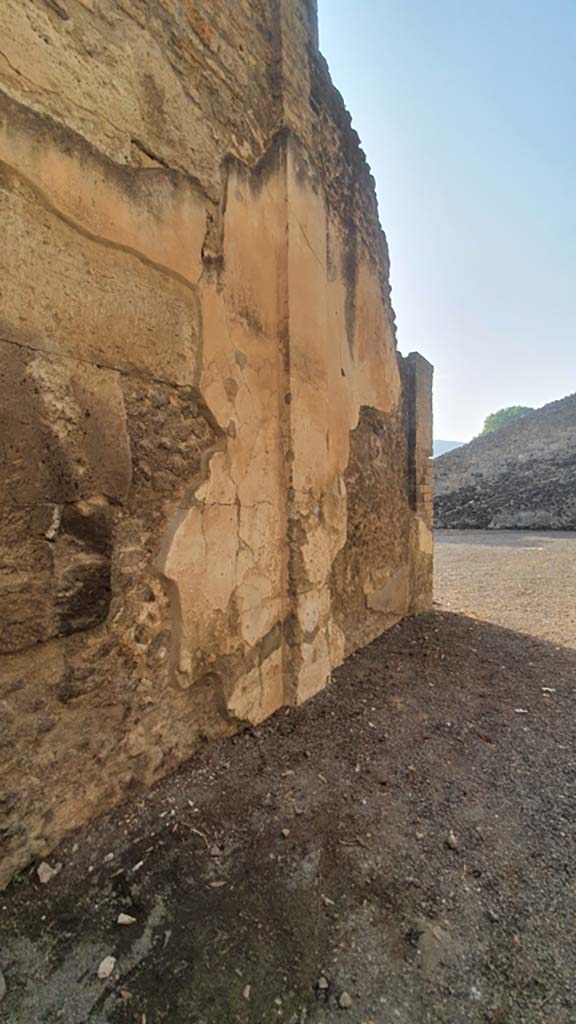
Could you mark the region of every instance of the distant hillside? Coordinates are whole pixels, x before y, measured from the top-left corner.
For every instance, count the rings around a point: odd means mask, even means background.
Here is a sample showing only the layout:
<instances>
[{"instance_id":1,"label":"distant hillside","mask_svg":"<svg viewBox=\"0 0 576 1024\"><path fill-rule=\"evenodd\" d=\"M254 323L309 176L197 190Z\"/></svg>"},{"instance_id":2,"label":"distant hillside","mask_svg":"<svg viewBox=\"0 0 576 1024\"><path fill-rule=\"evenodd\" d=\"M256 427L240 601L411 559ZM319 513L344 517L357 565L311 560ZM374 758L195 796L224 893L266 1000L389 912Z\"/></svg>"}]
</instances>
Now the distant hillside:
<instances>
[{"instance_id":1,"label":"distant hillside","mask_svg":"<svg viewBox=\"0 0 576 1024\"><path fill-rule=\"evenodd\" d=\"M433 458L437 458L441 455L453 450L461 446L463 442L439 440L433 440Z\"/></svg>"},{"instance_id":2,"label":"distant hillside","mask_svg":"<svg viewBox=\"0 0 576 1024\"><path fill-rule=\"evenodd\" d=\"M439 457L434 461L435 523L437 527L462 529L471 528L576 529L576 394L520 417L501 428Z\"/></svg>"}]
</instances>

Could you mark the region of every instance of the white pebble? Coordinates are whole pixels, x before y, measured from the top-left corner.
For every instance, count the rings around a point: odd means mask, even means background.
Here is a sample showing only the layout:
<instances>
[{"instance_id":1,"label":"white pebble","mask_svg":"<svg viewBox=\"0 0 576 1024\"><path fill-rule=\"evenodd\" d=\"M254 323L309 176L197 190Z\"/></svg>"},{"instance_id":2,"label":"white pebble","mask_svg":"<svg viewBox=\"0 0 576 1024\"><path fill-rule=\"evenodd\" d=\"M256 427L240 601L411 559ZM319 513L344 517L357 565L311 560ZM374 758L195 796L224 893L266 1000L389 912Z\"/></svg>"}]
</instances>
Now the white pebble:
<instances>
[{"instance_id":1,"label":"white pebble","mask_svg":"<svg viewBox=\"0 0 576 1024\"><path fill-rule=\"evenodd\" d=\"M117 920L117 925L128 926L136 923L136 918L124 913L119 913Z\"/></svg>"},{"instance_id":2,"label":"white pebble","mask_svg":"<svg viewBox=\"0 0 576 1024\"><path fill-rule=\"evenodd\" d=\"M46 884L59 874L62 868L62 864L60 862L53 868L48 862L42 862L37 869L37 875L41 884Z\"/></svg>"},{"instance_id":3,"label":"white pebble","mask_svg":"<svg viewBox=\"0 0 576 1024\"><path fill-rule=\"evenodd\" d=\"M116 957L108 956L103 959L99 965L97 973L99 979L104 980L110 977L114 971L116 964Z\"/></svg>"}]
</instances>

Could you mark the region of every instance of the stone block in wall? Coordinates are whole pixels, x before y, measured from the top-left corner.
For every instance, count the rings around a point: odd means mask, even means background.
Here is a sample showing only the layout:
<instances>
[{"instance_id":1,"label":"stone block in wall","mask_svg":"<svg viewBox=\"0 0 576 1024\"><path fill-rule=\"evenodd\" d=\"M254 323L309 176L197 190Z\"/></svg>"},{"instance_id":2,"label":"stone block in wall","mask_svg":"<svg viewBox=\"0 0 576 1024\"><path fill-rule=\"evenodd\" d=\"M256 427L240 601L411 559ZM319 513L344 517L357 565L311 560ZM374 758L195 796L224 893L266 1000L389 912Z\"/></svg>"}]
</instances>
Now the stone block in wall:
<instances>
[{"instance_id":1,"label":"stone block in wall","mask_svg":"<svg viewBox=\"0 0 576 1024\"><path fill-rule=\"evenodd\" d=\"M3 398L0 414L0 488L4 497L0 519L0 651L15 651L47 639L93 626L105 620L110 600L113 505L122 503L128 495L131 478L131 456L122 393L115 373L69 360L56 360L12 344L0 344L0 386Z\"/></svg>"},{"instance_id":2,"label":"stone block in wall","mask_svg":"<svg viewBox=\"0 0 576 1024\"><path fill-rule=\"evenodd\" d=\"M154 266L148 255L132 251L131 246L117 243L113 237L100 237L60 212L40 188L32 186L24 174L5 165L0 171L0 218L3 244L0 250L0 274L2 282L2 304L0 310L0 339L48 353L125 371L134 371L184 384L192 384L198 375L199 311L196 288L163 266Z\"/></svg>"},{"instance_id":3,"label":"stone block in wall","mask_svg":"<svg viewBox=\"0 0 576 1024\"><path fill-rule=\"evenodd\" d=\"M112 513L107 501L100 497L89 501L9 510L0 516L0 547L4 553L0 567L0 654L23 649L56 636L63 636L98 625L107 618L111 595Z\"/></svg>"}]
</instances>

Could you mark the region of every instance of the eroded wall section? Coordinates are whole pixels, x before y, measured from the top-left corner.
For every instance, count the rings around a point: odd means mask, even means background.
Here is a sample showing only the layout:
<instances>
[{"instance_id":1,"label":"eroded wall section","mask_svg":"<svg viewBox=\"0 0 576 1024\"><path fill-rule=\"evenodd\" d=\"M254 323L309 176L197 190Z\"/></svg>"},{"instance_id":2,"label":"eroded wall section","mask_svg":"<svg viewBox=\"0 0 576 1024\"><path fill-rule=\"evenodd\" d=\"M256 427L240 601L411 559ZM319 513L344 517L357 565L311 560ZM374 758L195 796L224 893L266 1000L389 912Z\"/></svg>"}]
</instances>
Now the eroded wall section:
<instances>
[{"instance_id":1,"label":"eroded wall section","mask_svg":"<svg viewBox=\"0 0 576 1024\"><path fill-rule=\"evenodd\" d=\"M398 356L389 294L387 249L378 222L373 182L343 106L316 46L315 5L309 0L253 0L190 4L185 0L6 0L0 10L0 389L2 510L0 532L0 882L34 857L45 855L65 833L171 770L192 752L199 740L260 721L286 703L301 702L325 686L332 670L348 653L430 600L432 551L429 467L431 367L419 356Z\"/></svg>"}]
</instances>

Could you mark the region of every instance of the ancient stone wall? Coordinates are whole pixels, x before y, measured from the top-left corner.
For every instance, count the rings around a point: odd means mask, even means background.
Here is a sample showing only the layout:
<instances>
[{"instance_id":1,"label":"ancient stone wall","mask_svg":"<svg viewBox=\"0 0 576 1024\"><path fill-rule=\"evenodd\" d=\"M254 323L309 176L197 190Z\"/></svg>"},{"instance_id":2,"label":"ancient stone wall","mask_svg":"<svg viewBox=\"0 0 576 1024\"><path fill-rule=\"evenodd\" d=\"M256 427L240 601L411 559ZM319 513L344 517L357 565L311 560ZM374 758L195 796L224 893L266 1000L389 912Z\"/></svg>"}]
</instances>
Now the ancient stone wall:
<instances>
[{"instance_id":1,"label":"ancient stone wall","mask_svg":"<svg viewBox=\"0 0 576 1024\"><path fill-rule=\"evenodd\" d=\"M226 733L319 691L348 652L431 600L431 528L429 479L431 367L419 356L398 357L389 292L387 248L378 221L374 185L346 111L318 51L314 0L5 0L0 7L0 387L2 516L0 530L0 881L37 855L44 855L71 829L174 768L203 737Z\"/></svg>"}]
</instances>

